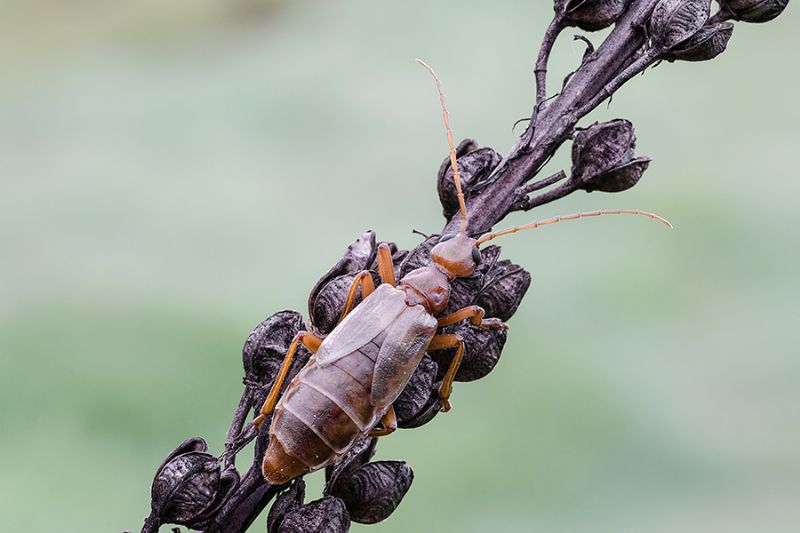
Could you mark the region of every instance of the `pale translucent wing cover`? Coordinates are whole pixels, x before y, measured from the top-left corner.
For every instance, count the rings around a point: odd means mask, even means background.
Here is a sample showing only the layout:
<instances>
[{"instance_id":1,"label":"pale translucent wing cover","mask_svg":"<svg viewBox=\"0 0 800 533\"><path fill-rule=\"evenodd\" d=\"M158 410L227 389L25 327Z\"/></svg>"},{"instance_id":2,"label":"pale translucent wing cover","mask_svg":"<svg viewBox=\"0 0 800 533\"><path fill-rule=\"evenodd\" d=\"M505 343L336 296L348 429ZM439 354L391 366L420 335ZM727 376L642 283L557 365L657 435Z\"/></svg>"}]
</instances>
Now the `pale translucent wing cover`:
<instances>
[{"instance_id":1,"label":"pale translucent wing cover","mask_svg":"<svg viewBox=\"0 0 800 533\"><path fill-rule=\"evenodd\" d=\"M389 406L402 391L419 363L436 331L437 327L437 320L426 312L422 306L409 307L388 326L386 335L376 361L371 394L371 403L381 410Z\"/></svg>"},{"instance_id":2,"label":"pale translucent wing cover","mask_svg":"<svg viewBox=\"0 0 800 533\"><path fill-rule=\"evenodd\" d=\"M405 296L403 292L387 284L383 284L357 306L345 318L323 341L314 357L321 367L325 367L360 348L373 339L398 317L408 307L405 301Z\"/></svg>"}]
</instances>

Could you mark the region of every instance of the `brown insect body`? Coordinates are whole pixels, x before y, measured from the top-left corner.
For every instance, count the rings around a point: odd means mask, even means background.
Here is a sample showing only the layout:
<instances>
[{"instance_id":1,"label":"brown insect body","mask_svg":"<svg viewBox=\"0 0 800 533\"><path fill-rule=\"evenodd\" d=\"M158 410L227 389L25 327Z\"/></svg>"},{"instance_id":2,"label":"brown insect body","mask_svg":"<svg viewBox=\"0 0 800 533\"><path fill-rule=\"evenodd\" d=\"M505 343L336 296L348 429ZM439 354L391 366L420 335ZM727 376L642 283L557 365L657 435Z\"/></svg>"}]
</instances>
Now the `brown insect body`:
<instances>
[{"instance_id":1,"label":"brown insect body","mask_svg":"<svg viewBox=\"0 0 800 533\"><path fill-rule=\"evenodd\" d=\"M415 303L416 294L411 293L410 303L407 298L409 289L396 288L384 283L360 304L331 332L308 363L292 381L276 406L270 430L271 438L263 463L263 472L268 481L274 484L284 483L303 473L324 467L349 450L356 441L373 429L405 387L436 332L437 322L422 305Z\"/></svg>"},{"instance_id":2,"label":"brown insect body","mask_svg":"<svg viewBox=\"0 0 800 533\"><path fill-rule=\"evenodd\" d=\"M457 348L439 389L443 412L450 409L449 398L453 382L464 352L464 341L455 334L436 334L440 327L469 319L474 326L485 328L507 328L498 318L484 319L484 310L477 306L469 306L437 319L448 304L452 280L472 275L481 259L479 245L502 235L568 220L605 214L640 214L669 223L655 215L638 211L600 211L557 217L472 238L467 235L467 215L443 93L438 79L430 68L420 61L436 80L441 100L461 218L459 233L443 235L431 251L431 265L415 269L395 284L391 253L386 243L378 246L378 270L382 283L376 290L370 272L359 273L350 290L339 323L324 340L306 332L299 333L292 342L279 373L254 425L258 426L274 411L270 429L270 440L262 464L263 476L272 484L283 484L300 475L324 467L343 455L362 437L389 435L397 426L392 404L404 389L426 351ZM278 394L287 375L299 342L304 343L314 354L303 369L294 377L280 398ZM364 299L353 308L359 284Z\"/></svg>"}]
</instances>

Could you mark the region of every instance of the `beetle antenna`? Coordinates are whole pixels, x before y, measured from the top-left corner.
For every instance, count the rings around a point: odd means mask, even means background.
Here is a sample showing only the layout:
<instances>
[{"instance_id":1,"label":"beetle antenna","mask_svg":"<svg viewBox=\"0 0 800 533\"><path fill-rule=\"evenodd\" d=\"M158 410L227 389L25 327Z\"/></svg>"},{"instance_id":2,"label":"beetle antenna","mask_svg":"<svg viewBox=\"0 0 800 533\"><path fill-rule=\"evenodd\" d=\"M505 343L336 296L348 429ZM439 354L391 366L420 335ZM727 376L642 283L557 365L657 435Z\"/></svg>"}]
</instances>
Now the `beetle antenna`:
<instances>
[{"instance_id":1,"label":"beetle antenna","mask_svg":"<svg viewBox=\"0 0 800 533\"><path fill-rule=\"evenodd\" d=\"M635 210L599 210L588 212L581 212L568 215L558 216L539 221L535 221L528 224L488 233L483 235L477 239L476 247L495 238L505 235L529 229L535 229L542 226L554 224L566 220L574 220L587 217L593 217L603 215L614 215L625 214L645 216L656 220L662 223L672 230L673 226L669 221L655 214L647 212Z\"/></svg>"},{"instance_id":2,"label":"beetle antenna","mask_svg":"<svg viewBox=\"0 0 800 533\"><path fill-rule=\"evenodd\" d=\"M447 110L445 96L442 84L432 67L419 58L414 60L428 71L435 81L439 96L443 114L443 118L450 150L450 160L454 175L454 181L457 192L460 214L460 225L459 232L466 234L467 226L467 214L464 197L461 186L460 178L457 164L456 151L453 140L453 133L449 123L449 115Z\"/></svg>"}]
</instances>

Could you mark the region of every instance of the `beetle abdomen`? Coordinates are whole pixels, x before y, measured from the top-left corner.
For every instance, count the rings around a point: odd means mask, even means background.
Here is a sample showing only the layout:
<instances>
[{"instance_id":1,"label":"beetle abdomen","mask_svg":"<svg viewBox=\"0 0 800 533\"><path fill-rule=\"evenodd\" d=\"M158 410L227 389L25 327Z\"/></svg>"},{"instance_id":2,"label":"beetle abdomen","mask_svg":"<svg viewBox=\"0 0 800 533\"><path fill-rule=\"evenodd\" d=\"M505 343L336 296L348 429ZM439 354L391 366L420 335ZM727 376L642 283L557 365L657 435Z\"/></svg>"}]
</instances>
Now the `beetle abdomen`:
<instances>
[{"instance_id":1,"label":"beetle abdomen","mask_svg":"<svg viewBox=\"0 0 800 533\"><path fill-rule=\"evenodd\" d=\"M375 362L384 337L383 333L365 345L323 369L313 360L294 378L276 406L270 430L272 437L264 459L263 469L266 479L274 484L281 484L307 471L313 471L325 466L350 448L357 438L375 426L380 415L369 401Z\"/></svg>"}]
</instances>

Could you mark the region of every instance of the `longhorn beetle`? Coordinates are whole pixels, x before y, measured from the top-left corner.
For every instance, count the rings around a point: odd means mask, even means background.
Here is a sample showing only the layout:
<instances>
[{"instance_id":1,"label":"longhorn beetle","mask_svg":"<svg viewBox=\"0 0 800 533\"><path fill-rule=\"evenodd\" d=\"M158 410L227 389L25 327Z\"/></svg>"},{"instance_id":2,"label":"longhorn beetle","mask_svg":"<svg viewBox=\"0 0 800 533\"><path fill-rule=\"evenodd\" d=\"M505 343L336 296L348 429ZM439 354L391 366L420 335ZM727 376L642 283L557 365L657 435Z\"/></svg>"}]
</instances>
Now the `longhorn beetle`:
<instances>
[{"instance_id":1,"label":"longhorn beetle","mask_svg":"<svg viewBox=\"0 0 800 533\"><path fill-rule=\"evenodd\" d=\"M484 318L485 311L475 304L438 318L448 303L452 280L472 275L481 259L480 246L497 237L562 221L608 214L631 214L647 216L672 227L668 221L652 213L624 210L586 212L542 220L472 238L468 233L467 216L443 88L433 69L421 60L417 60L435 80L441 104L460 212L460 226L457 234L444 234L430 252L432 264L415 269L396 282L390 249L384 242L377 248L378 273L382 283L376 288L369 270L360 272L350 288L337 326L323 339L303 330L294 337L270 392L253 424L258 428L274 410L269 432L271 437L262 464L263 476L272 484L284 484L298 476L324 467L344 455L359 438L390 435L398 426L392 404L401 393L426 351L456 347L456 351L439 389L443 412L449 410L453 381L464 353L464 341L456 334L437 334L438 328L467 319L477 327L507 329L507 325L496 318ZM279 393L300 342L314 354L278 399ZM354 307L359 286L364 300Z\"/></svg>"}]
</instances>

